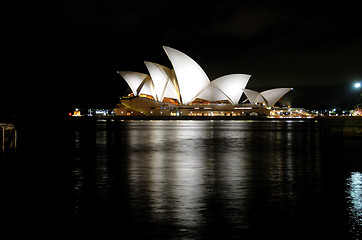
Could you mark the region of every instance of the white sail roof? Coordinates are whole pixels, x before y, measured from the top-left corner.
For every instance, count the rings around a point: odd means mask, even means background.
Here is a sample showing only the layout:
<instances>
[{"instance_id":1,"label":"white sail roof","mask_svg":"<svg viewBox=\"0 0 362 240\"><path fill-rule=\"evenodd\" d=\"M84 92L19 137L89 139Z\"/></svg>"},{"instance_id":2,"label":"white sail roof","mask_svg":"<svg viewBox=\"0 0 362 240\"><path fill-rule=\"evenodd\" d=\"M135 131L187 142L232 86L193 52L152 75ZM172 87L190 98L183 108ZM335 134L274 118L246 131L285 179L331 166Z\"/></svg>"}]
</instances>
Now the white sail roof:
<instances>
[{"instance_id":1,"label":"white sail roof","mask_svg":"<svg viewBox=\"0 0 362 240\"><path fill-rule=\"evenodd\" d=\"M206 74L202 69L195 61L185 54L175 49L165 46L163 47L169 58L173 66L178 83L179 87L180 94L182 97L182 103L187 104L193 101L197 96L200 93L207 87L210 82Z\"/></svg>"},{"instance_id":2,"label":"white sail roof","mask_svg":"<svg viewBox=\"0 0 362 240\"><path fill-rule=\"evenodd\" d=\"M229 74L231 75L226 75L216 79L210 83L216 86L230 99L232 104L238 104L243 92L243 90L246 86L251 76L252 75L242 74Z\"/></svg>"},{"instance_id":3,"label":"white sail roof","mask_svg":"<svg viewBox=\"0 0 362 240\"><path fill-rule=\"evenodd\" d=\"M155 89L156 94L157 96L156 100L158 101L162 101L166 85L168 81L168 77L161 67L157 66L158 64L146 61L144 62L149 72L153 82Z\"/></svg>"},{"instance_id":4,"label":"white sail roof","mask_svg":"<svg viewBox=\"0 0 362 240\"><path fill-rule=\"evenodd\" d=\"M181 102L179 92L178 94L177 87L173 84L177 83L177 81L173 79L175 78L173 73L172 70L167 67L164 66L159 64L155 64L156 67L166 76L167 80L161 101L163 101L163 98L166 97L176 99L180 102Z\"/></svg>"},{"instance_id":5,"label":"white sail roof","mask_svg":"<svg viewBox=\"0 0 362 240\"><path fill-rule=\"evenodd\" d=\"M149 95L156 99L156 93L154 85L152 81L151 77L148 76L142 83L139 87L138 94L138 95L143 94Z\"/></svg>"},{"instance_id":6,"label":"white sail roof","mask_svg":"<svg viewBox=\"0 0 362 240\"><path fill-rule=\"evenodd\" d=\"M252 90L248 89L244 89L244 92L251 104L256 104L258 102L264 102L265 104L265 101L259 92Z\"/></svg>"},{"instance_id":7,"label":"white sail roof","mask_svg":"<svg viewBox=\"0 0 362 240\"><path fill-rule=\"evenodd\" d=\"M294 88L275 88L277 89L272 89L264 91L260 93L256 91L248 89L244 89L244 91L250 103L254 104L258 102L264 102L266 106L271 107L283 96L288 92Z\"/></svg>"},{"instance_id":8,"label":"white sail roof","mask_svg":"<svg viewBox=\"0 0 362 240\"><path fill-rule=\"evenodd\" d=\"M171 98L178 100L181 103L180 98L178 94L176 89L171 80L168 80L167 84L166 82L166 86L162 100L164 97Z\"/></svg>"},{"instance_id":9,"label":"white sail roof","mask_svg":"<svg viewBox=\"0 0 362 240\"><path fill-rule=\"evenodd\" d=\"M137 97L138 93L137 90L142 83L149 75L137 72L127 71L119 71L116 73L119 73L125 80L131 89L135 97L136 95Z\"/></svg>"},{"instance_id":10,"label":"white sail roof","mask_svg":"<svg viewBox=\"0 0 362 240\"><path fill-rule=\"evenodd\" d=\"M144 62L151 76L139 72L122 71L118 72L127 82L135 96L142 94L146 94L152 96L157 101L163 102L164 97L176 99L182 104L190 104L194 99L199 98L214 102L217 101L227 100L232 104L238 104L238 103L244 91L249 101L253 104L261 102L270 107L274 105L282 96L293 88L281 88L271 89L260 93L249 89L245 89L251 75L243 74L234 74L226 75L216 79L211 82L204 71L195 61L185 54L175 49L164 46L164 49L174 68L170 69L162 65L146 61Z\"/></svg>"},{"instance_id":11,"label":"white sail roof","mask_svg":"<svg viewBox=\"0 0 362 240\"><path fill-rule=\"evenodd\" d=\"M230 99L216 86L211 82L197 97L198 98L199 98L214 102L215 101L219 101L226 100L230 101Z\"/></svg>"},{"instance_id":12,"label":"white sail roof","mask_svg":"<svg viewBox=\"0 0 362 240\"><path fill-rule=\"evenodd\" d=\"M261 92L260 94L264 97L266 101L266 105L270 107L274 105L279 99L292 89L293 88L274 88L276 89L272 89L265 91Z\"/></svg>"}]
</instances>

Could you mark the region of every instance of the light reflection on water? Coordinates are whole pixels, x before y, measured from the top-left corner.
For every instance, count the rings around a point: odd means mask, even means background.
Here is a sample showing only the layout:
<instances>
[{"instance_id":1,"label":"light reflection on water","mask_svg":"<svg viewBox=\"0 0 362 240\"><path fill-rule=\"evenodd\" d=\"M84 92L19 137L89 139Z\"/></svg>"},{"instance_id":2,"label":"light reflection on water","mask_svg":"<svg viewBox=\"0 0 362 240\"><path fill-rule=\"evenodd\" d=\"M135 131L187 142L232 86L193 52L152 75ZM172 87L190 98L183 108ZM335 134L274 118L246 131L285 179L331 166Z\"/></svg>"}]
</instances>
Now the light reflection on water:
<instances>
[{"instance_id":1,"label":"light reflection on water","mask_svg":"<svg viewBox=\"0 0 362 240\"><path fill-rule=\"evenodd\" d=\"M125 121L121 122L98 122L94 125L74 130L74 166L73 170L75 213L87 230L87 219L92 217L92 221L99 224L122 226L127 233L137 233L137 237L148 237L160 239L190 239L233 238L256 239L267 236L287 238L296 232L301 236L308 237L312 232L316 238L324 236L326 228L321 227L321 222L334 226L343 223L343 219L336 222L343 210L332 213L328 207L334 204L334 199L329 199L324 189L329 181L324 178L326 171L322 160L332 157L321 147L321 139L315 123L310 121L157 121ZM348 183L349 226L360 231L357 227L361 224L360 205L356 204L361 201L360 175L352 174ZM334 189L333 185L326 189Z\"/></svg>"},{"instance_id":2,"label":"light reflection on water","mask_svg":"<svg viewBox=\"0 0 362 240\"><path fill-rule=\"evenodd\" d=\"M348 204L349 224L350 230L352 234L356 240L362 238L362 173L360 172L352 172L350 177L347 180L347 196Z\"/></svg>"}]
</instances>

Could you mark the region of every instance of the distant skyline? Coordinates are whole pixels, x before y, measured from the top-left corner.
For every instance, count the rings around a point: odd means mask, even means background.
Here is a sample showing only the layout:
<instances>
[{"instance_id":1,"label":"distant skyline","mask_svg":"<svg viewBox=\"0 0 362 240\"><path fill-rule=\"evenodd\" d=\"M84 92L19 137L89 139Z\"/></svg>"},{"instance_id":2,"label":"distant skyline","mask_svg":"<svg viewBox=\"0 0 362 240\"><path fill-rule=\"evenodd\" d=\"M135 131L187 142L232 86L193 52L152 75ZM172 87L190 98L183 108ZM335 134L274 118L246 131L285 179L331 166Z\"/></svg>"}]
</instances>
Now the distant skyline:
<instances>
[{"instance_id":1,"label":"distant skyline","mask_svg":"<svg viewBox=\"0 0 362 240\"><path fill-rule=\"evenodd\" d=\"M349 1L324 3L313 1L295 1L288 3L276 1L222 1L198 6L195 1L170 2L152 1L91 1L60 1L48 3L43 8L32 6L28 9L24 8L14 13L14 27L10 26L7 39L15 52L10 52L8 62L13 65L12 73L20 71L21 75L14 74L9 87L16 88L20 85L13 81L25 82L21 87L27 90L25 94L17 94L16 99L26 100L36 106L45 101L53 101L53 106L64 108L77 104L111 104L126 90L127 85L116 71L128 70L148 73L142 61L151 61L170 67L167 57L163 54L162 46L166 45L188 53L207 73L211 80L226 74L241 73L252 75L247 88L257 90L281 87L294 87L294 92L289 93L291 104L335 104L353 101L358 92L351 88L356 81L362 80L362 24L361 9L357 2ZM39 90L44 87L48 90Z\"/></svg>"}]
</instances>

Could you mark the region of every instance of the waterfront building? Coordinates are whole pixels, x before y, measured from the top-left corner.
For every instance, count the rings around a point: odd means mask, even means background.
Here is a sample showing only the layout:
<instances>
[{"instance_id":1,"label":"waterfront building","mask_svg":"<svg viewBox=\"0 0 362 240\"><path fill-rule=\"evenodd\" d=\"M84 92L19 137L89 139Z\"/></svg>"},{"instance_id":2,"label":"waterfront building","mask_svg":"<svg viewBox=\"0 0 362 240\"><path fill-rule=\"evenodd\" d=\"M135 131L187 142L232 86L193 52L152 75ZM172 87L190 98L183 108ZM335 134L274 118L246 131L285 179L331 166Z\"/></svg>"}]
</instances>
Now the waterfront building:
<instances>
[{"instance_id":1,"label":"waterfront building","mask_svg":"<svg viewBox=\"0 0 362 240\"><path fill-rule=\"evenodd\" d=\"M350 115L355 116L362 116L362 108L361 107L357 107L349 112L352 114Z\"/></svg>"},{"instance_id":2,"label":"waterfront building","mask_svg":"<svg viewBox=\"0 0 362 240\"><path fill-rule=\"evenodd\" d=\"M273 107L271 111L270 112L270 117L273 118L313 118L317 116L318 114L312 112L306 109L302 108L281 107Z\"/></svg>"},{"instance_id":3,"label":"waterfront building","mask_svg":"<svg viewBox=\"0 0 362 240\"><path fill-rule=\"evenodd\" d=\"M172 65L173 69L151 62L144 62L150 74L127 71L118 71L130 87L131 93L122 97L120 102L114 110L115 115L137 115L160 116L252 116L269 116L271 108L276 102L292 88L280 88L268 90L260 93L245 88L251 76L248 74L229 74L210 81L208 77L201 67L191 58L185 54L175 49L163 46L164 49ZM238 104L244 92L249 103Z\"/></svg>"}]
</instances>

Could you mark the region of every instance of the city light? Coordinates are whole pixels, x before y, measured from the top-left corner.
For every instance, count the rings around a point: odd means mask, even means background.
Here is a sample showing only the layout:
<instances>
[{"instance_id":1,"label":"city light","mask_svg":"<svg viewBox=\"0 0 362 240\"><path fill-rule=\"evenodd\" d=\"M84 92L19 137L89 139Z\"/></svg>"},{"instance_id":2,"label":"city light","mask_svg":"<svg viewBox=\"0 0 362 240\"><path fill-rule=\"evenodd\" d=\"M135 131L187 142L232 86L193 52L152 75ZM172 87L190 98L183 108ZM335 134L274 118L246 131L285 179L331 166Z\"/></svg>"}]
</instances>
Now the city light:
<instances>
[{"instance_id":1,"label":"city light","mask_svg":"<svg viewBox=\"0 0 362 240\"><path fill-rule=\"evenodd\" d=\"M356 88L360 88L361 87L361 83L359 82L358 82L354 84L355 89Z\"/></svg>"}]
</instances>

